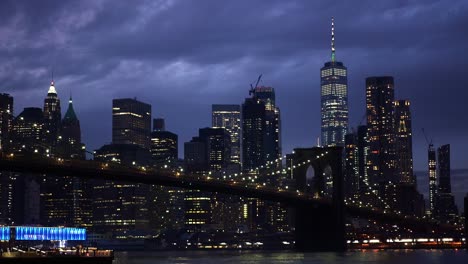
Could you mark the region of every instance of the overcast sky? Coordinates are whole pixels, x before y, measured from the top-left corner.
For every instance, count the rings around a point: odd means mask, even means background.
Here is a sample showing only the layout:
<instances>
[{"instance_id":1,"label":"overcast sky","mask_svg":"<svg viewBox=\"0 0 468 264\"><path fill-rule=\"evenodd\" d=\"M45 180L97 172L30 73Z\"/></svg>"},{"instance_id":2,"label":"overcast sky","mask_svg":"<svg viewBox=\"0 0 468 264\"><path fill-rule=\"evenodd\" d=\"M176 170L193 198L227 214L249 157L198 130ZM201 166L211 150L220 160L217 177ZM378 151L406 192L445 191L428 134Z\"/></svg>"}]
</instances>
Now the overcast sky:
<instances>
[{"instance_id":1,"label":"overcast sky","mask_svg":"<svg viewBox=\"0 0 468 264\"><path fill-rule=\"evenodd\" d=\"M0 92L8 92L15 97L15 116L26 106L42 107L50 83L52 68L64 114L69 95L73 94L75 108L82 125L83 141L91 150L111 141L111 106L113 98L132 97L151 104L153 117L165 117L167 129L179 134L180 146L198 133L198 128L211 126L211 104L241 104L248 95L249 84L254 82L261 72L264 76L261 84L274 87L281 110L283 149L285 154L295 147L312 147L320 133L320 87L319 70L330 57L330 20L334 15L336 27L336 58L348 67L350 126L355 128L363 119L365 104L365 78L369 76L390 75L395 77L396 98L410 99L413 118L413 140L415 169L426 170L427 145L420 131L423 127L436 146L447 143L452 144L452 168L467 169L468 125L467 83L468 67L468 0L433 1L426 0L416 1L221 1L217 0L185 1L15 1L0 1Z\"/></svg>"}]
</instances>

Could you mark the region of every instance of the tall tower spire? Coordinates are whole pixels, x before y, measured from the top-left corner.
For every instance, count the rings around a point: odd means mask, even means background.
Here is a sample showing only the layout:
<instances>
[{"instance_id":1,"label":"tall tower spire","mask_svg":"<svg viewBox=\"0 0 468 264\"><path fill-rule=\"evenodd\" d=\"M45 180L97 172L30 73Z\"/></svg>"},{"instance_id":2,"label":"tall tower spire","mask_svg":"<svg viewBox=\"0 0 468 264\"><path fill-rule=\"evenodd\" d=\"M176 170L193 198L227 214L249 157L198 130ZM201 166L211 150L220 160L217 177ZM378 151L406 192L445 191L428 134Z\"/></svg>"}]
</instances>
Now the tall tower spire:
<instances>
[{"instance_id":1,"label":"tall tower spire","mask_svg":"<svg viewBox=\"0 0 468 264\"><path fill-rule=\"evenodd\" d=\"M334 19L332 16L331 29L331 61L334 62L335 62L335 43L334 26Z\"/></svg>"}]
</instances>

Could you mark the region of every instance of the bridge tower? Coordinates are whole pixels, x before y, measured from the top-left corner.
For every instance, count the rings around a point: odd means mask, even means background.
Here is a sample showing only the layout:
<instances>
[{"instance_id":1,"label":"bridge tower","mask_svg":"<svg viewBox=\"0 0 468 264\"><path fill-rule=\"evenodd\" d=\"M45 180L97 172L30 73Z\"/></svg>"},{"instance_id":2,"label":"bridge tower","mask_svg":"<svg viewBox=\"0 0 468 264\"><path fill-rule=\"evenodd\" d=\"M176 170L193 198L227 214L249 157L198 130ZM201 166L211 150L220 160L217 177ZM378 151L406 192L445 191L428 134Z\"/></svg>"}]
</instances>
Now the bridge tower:
<instances>
[{"instance_id":1,"label":"bridge tower","mask_svg":"<svg viewBox=\"0 0 468 264\"><path fill-rule=\"evenodd\" d=\"M299 191L312 194L316 197L324 198L324 204L312 205L306 202L293 205L295 209L295 237L296 249L303 251L343 251L346 249L344 216L344 205L342 155L343 147L314 147L312 148L299 148L294 150L293 159L293 165L301 164L305 162L310 166L298 166L293 169L293 176L296 181L296 186ZM312 172L315 177L309 177Z\"/></svg>"},{"instance_id":2,"label":"bridge tower","mask_svg":"<svg viewBox=\"0 0 468 264\"><path fill-rule=\"evenodd\" d=\"M465 224L464 236L465 238L465 246L468 251L468 192L464 198L464 206Z\"/></svg>"}]
</instances>

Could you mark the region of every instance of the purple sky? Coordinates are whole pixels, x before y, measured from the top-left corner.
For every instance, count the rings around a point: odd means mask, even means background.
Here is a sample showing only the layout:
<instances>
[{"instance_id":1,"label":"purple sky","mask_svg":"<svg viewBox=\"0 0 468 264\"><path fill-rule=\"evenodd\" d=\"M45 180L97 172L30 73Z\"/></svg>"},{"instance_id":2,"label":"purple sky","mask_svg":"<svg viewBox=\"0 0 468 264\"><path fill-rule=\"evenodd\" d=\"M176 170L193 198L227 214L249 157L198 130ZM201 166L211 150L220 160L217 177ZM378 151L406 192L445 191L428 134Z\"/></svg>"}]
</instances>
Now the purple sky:
<instances>
[{"instance_id":1,"label":"purple sky","mask_svg":"<svg viewBox=\"0 0 468 264\"><path fill-rule=\"evenodd\" d=\"M278 104L282 111L283 150L288 153L292 148L312 146L320 132L320 89L319 68L330 58L330 18L335 17L337 59L348 66L350 125L357 126L364 116L365 80L367 76L390 75L395 77L396 97L412 102L414 159L416 171L426 170L427 157L425 140L421 133L423 127L436 146L448 143L452 144L452 169L467 169L468 126L467 105L468 41L468 2L463 0L443 1L422 0L418 1L224 1L211 0L197 1L100 1L85 1L0 1L0 92L8 92L15 97L15 116L26 106L42 106L48 89L52 68L55 76L56 86L65 113L68 96L72 93L76 111L81 122L83 138L89 149L95 149L111 141L111 98L133 97L153 105L153 117L165 117L168 129L178 134L181 144L197 134L198 128L211 125L211 104L229 103L240 104L248 94L249 85L263 72L263 85L273 86L276 90Z\"/></svg>"}]
</instances>

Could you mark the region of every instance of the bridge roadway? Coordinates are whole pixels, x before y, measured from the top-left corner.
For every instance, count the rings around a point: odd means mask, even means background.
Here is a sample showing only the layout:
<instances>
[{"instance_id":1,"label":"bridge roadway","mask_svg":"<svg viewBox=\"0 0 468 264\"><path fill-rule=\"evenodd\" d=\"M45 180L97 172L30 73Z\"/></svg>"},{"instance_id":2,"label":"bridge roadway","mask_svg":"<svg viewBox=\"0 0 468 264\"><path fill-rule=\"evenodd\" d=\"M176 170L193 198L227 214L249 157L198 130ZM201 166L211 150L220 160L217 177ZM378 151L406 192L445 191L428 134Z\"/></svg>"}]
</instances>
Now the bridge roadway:
<instances>
[{"instance_id":1,"label":"bridge roadway","mask_svg":"<svg viewBox=\"0 0 468 264\"><path fill-rule=\"evenodd\" d=\"M295 207L299 205L315 207L332 207L332 200L323 198L316 198L307 194L249 183L232 181L217 180L212 178L182 174L168 169L152 170L135 167L131 168L114 163L108 163L93 161L69 160L46 158L33 158L2 156L0 160L0 171L8 171L42 175L71 176L99 180L119 181L133 183L151 184L222 193L283 203L289 206ZM421 227L428 229L440 229L442 226L430 220L391 213L374 208L367 208L354 205L345 205L345 212L347 216L376 220L387 223L398 223L406 226ZM453 226L444 226L443 230L454 230Z\"/></svg>"}]
</instances>

